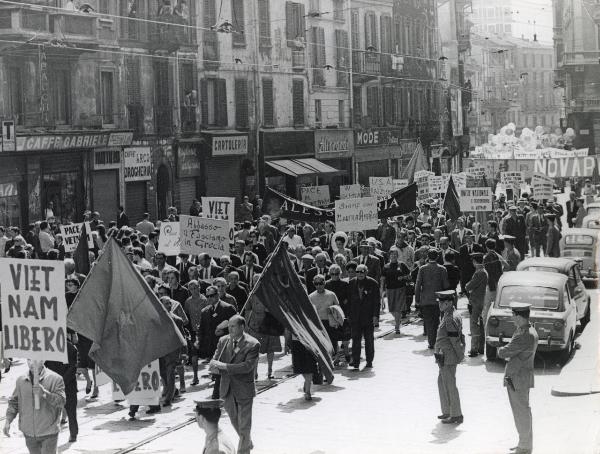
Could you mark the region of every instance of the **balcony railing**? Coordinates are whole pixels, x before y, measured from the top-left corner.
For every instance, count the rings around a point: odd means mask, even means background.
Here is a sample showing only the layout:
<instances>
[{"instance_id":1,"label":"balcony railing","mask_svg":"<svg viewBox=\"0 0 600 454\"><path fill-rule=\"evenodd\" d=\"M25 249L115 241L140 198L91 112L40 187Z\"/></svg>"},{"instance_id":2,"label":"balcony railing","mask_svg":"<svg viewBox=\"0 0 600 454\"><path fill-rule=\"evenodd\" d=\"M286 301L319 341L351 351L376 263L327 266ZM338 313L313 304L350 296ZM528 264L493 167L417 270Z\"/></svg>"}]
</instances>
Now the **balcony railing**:
<instances>
[{"instance_id":1,"label":"balcony railing","mask_svg":"<svg viewBox=\"0 0 600 454\"><path fill-rule=\"evenodd\" d=\"M305 55L305 51L303 50L292 50L292 69L295 71L302 71L304 70L306 66Z\"/></svg>"},{"instance_id":2,"label":"balcony railing","mask_svg":"<svg viewBox=\"0 0 600 454\"><path fill-rule=\"evenodd\" d=\"M192 43L192 28L185 25L189 25L186 20L180 16L172 15L153 16L149 19L156 22L149 24L149 42L153 48L170 51L176 51L183 45L188 45Z\"/></svg>"},{"instance_id":3,"label":"balcony railing","mask_svg":"<svg viewBox=\"0 0 600 454\"><path fill-rule=\"evenodd\" d=\"M368 51L353 51L352 54L353 73L360 79L368 79L373 77L386 76L391 76L393 72L392 57L388 54L382 54L378 52Z\"/></svg>"},{"instance_id":4,"label":"balcony railing","mask_svg":"<svg viewBox=\"0 0 600 454\"><path fill-rule=\"evenodd\" d=\"M180 114L181 116L181 127L183 132L196 132L196 106L181 106Z\"/></svg>"},{"instance_id":5,"label":"balcony railing","mask_svg":"<svg viewBox=\"0 0 600 454\"><path fill-rule=\"evenodd\" d=\"M168 136L172 135L174 131L173 118L173 105L155 105L154 108L155 132L158 136Z\"/></svg>"},{"instance_id":6,"label":"balcony railing","mask_svg":"<svg viewBox=\"0 0 600 454\"><path fill-rule=\"evenodd\" d=\"M40 33L48 33L50 28L49 15L48 11L18 7L3 7L0 11L0 35L16 34L25 33L23 34Z\"/></svg>"},{"instance_id":7,"label":"balcony railing","mask_svg":"<svg viewBox=\"0 0 600 454\"><path fill-rule=\"evenodd\" d=\"M68 39L74 41L78 41L89 42L98 40L98 16L84 13L68 11L50 12L51 19L50 26L51 32L60 36L64 39Z\"/></svg>"}]
</instances>

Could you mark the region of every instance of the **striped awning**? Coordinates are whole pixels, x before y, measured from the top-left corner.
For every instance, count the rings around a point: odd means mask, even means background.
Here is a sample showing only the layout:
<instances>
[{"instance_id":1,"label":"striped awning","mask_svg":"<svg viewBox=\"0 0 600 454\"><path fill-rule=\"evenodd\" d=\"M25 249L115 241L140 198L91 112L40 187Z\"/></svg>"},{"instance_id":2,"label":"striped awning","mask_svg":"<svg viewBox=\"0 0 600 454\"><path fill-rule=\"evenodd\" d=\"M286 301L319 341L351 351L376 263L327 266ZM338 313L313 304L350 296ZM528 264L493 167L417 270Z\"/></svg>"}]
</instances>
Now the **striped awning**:
<instances>
[{"instance_id":1,"label":"striped awning","mask_svg":"<svg viewBox=\"0 0 600 454\"><path fill-rule=\"evenodd\" d=\"M317 175L321 174L336 175L345 174L346 170L339 170L313 158L305 158L303 159L277 160L275 161L266 161L267 164L274 169L285 174L290 175L295 177L303 175Z\"/></svg>"}]
</instances>

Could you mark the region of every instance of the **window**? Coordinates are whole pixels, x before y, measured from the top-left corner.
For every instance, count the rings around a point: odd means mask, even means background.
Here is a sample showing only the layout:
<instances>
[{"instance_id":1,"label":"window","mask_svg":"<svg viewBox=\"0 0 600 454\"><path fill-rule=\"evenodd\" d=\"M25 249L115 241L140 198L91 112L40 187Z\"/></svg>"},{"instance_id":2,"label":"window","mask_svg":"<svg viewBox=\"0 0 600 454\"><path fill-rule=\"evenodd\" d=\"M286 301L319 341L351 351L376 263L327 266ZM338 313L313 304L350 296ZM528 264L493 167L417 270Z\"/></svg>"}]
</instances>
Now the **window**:
<instances>
[{"instance_id":1,"label":"window","mask_svg":"<svg viewBox=\"0 0 600 454\"><path fill-rule=\"evenodd\" d=\"M320 0L309 0L309 14L312 13L320 13Z\"/></svg>"},{"instance_id":2,"label":"window","mask_svg":"<svg viewBox=\"0 0 600 454\"><path fill-rule=\"evenodd\" d=\"M511 302L526 302L531 304L533 309L558 309L559 305L559 291L554 288L535 286L507 286L502 289L499 301L499 307L508 307Z\"/></svg>"},{"instance_id":3,"label":"window","mask_svg":"<svg viewBox=\"0 0 600 454\"><path fill-rule=\"evenodd\" d=\"M378 42L377 25L377 19L375 13L371 12L365 14L365 49L372 47L379 50Z\"/></svg>"},{"instance_id":4,"label":"window","mask_svg":"<svg viewBox=\"0 0 600 454\"><path fill-rule=\"evenodd\" d=\"M69 68L60 67L56 66L48 71L50 86L51 113L56 124L70 124L71 120L71 76Z\"/></svg>"},{"instance_id":5,"label":"window","mask_svg":"<svg viewBox=\"0 0 600 454\"><path fill-rule=\"evenodd\" d=\"M259 26L259 47L271 47L271 28L270 15L269 0L258 0Z\"/></svg>"},{"instance_id":6,"label":"window","mask_svg":"<svg viewBox=\"0 0 600 454\"><path fill-rule=\"evenodd\" d=\"M326 63L326 53L324 33L324 29L320 27L312 27L311 32L311 39L312 43L311 48L311 65L313 68L313 85L320 86L324 86L326 85L323 68Z\"/></svg>"},{"instance_id":7,"label":"window","mask_svg":"<svg viewBox=\"0 0 600 454\"><path fill-rule=\"evenodd\" d=\"M306 27L305 22L305 9L303 4L288 1L286 4L286 38L288 47L304 47L299 43L304 43L306 40L305 31Z\"/></svg>"},{"instance_id":8,"label":"window","mask_svg":"<svg viewBox=\"0 0 600 454\"><path fill-rule=\"evenodd\" d=\"M98 12L101 14L108 14L109 12L109 1L107 0L99 0L98 7Z\"/></svg>"},{"instance_id":9,"label":"window","mask_svg":"<svg viewBox=\"0 0 600 454\"><path fill-rule=\"evenodd\" d=\"M8 68L8 90L9 111L19 125L25 124L24 111L24 105L23 101L24 97L23 88L23 80L24 72L21 67L16 67L12 66Z\"/></svg>"},{"instance_id":10,"label":"window","mask_svg":"<svg viewBox=\"0 0 600 454\"><path fill-rule=\"evenodd\" d=\"M362 93L361 86L352 86L353 92L353 120L355 124L360 125L361 123L363 113L362 112Z\"/></svg>"},{"instance_id":11,"label":"window","mask_svg":"<svg viewBox=\"0 0 600 454\"><path fill-rule=\"evenodd\" d=\"M248 115L249 104L248 99L248 79L235 79L235 95L236 113L235 111L236 119L236 126L239 128L244 129L248 128L249 124Z\"/></svg>"},{"instance_id":12,"label":"window","mask_svg":"<svg viewBox=\"0 0 600 454\"><path fill-rule=\"evenodd\" d=\"M295 79L294 78L292 86L292 100L293 122L294 126L303 126L305 121L304 120L304 85L303 80Z\"/></svg>"},{"instance_id":13,"label":"window","mask_svg":"<svg viewBox=\"0 0 600 454\"><path fill-rule=\"evenodd\" d=\"M232 24L234 30L232 36L232 45L235 47L244 47L246 44L246 38L244 28L244 0L232 0Z\"/></svg>"},{"instance_id":14,"label":"window","mask_svg":"<svg viewBox=\"0 0 600 454\"><path fill-rule=\"evenodd\" d=\"M337 87L346 87L348 84L348 75L346 71L349 69L350 62L348 44L348 36L346 30L335 30L335 43L337 78Z\"/></svg>"},{"instance_id":15,"label":"window","mask_svg":"<svg viewBox=\"0 0 600 454\"><path fill-rule=\"evenodd\" d=\"M103 123L108 124L114 124L114 89L113 72L109 71L101 71L101 76L100 111Z\"/></svg>"},{"instance_id":16,"label":"window","mask_svg":"<svg viewBox=\"0 0 600 454\"><path fill-rule=\"evenodd\" d=\"M228 125L227 108L226 83L225 79L205 79L201 81L201 95L202 121L204 125L224 127Z\"/></svg>"},{"instance_id":17,"label":"window","mask_svg":"<svg viewBox=\"0 0 600 454\"><path fill-rule=\"evenodd\" d=\"M179 73L180 81L181 105L181 121L183 130L192 132L196 130L196 115L198 104L197 81L197 73L193 64L185 62L180 64L180 69Z\"/></svg>"},{"instance_id":18,"label":"window","mask_svg":"<svg viewBox=\"0 0 600 454\"><path fill-rule=\"evenodd\" d=\"M344 100L338 100L338 123L339 127L345 127L345 104Z\"/></svg>"},{"instance_id":19,"label":"window","mask_svg":"<svg viewBox=\"0 0 600 454\"><path fill-rule=\"evenodd\" d=\"M395 124L394 107L394 92L392 86L383 86L383 110L384 122L386 126Z\"/></svg>"},{"instance_id":20,"label":"window","mask_svg":"<svg viewBox=\"0 0 600 454\"><path fill-rule=\"evenodd\" d=\"M319 98L314 101L315 115L315 126L320 127L322 126L322 102Z\"/></svg>"},{"instance_id":21,"label":"window","mask_svg":"<svg viewBox=\"0 0 600 454\"><path fill-rule=\"evenodd\" d=\"M345 17L344 0L333 0L333 16L334 20L340 21L343 22L345 21Z\"/></svg>"},{"instance_id":22,"label":"window","mask_svg":"<svg viewBox=\"0 0 600 454\"><path fill-rule=\"evenodd\" d=\"M274 126L274 102L273 83L272 79L262 79L263 101L263 120L264 126Z\"/></svg>"},{"instance_id":23,"label":"window","mask_svg":"<svg viewBox=\"0 0 600 454\"><path fill-rule=\"evenodd\" d=\"M351 15L351 31L352 49L357 50L360 46L359 22L359 15L358 11L352 10Z\"/></svg>"},{"instance_id":24,"label":"window","mask_svg":"<svg viewBox=\"0 0 600 454\"><path fill-rule=\"evenodd\" d=\"M381 26L381 53L392 53L392 24L390 16L381 16L380 20Z\"/></svg>"},{"instance_id":25,"label":"window","mask_svg":"<svg viewBox=\"0 0 600 454\"><path fill-rule=\"evenodd\" d=\"M378 126L380 122L379 119L380 102L379 97L379 89L376 85L372 87L367 87L367 115L370 121L372 126Z\"/></svg>"}]
</instances>

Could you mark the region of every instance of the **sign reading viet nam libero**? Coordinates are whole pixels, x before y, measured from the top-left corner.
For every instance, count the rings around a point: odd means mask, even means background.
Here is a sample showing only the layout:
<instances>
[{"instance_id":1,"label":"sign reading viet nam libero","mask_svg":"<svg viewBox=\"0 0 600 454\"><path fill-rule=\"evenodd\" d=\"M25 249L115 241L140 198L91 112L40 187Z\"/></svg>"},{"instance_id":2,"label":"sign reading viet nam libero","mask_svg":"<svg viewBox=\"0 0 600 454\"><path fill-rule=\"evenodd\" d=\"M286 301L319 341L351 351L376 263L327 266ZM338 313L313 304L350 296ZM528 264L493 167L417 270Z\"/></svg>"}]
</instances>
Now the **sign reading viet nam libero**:
<instances>
[{"instance_id":1,"label":"sign reading viet nam libero","mask_svg":"<svg viewBox=\"0 0 600 454\"><path fill-rule=\"evenodd\" d=\"M63 238L63 243L66 253L70 253L75 251L78 245L80 236L81 236L81 231L83 227L83 223L74 223L76 224L62 225L60 227L61 234ZM88 246L90 249L94 249L94 245L93 238L91 228L89 222L85 222L86 228Z\"/></svg>"},{"instance_id":2,"label":"sign reading viet nam libero","mask_svg":"<svg viewBox=\"0 0 600 454\"><path fill-rule=\"evenodd\" d=\"M216 135L212 137L212 156L246 155L248 151L248 135L222 136L218 136Z\"/></svg>"},{"instance_id":3,"label":"sign reading viet nam libero","mask_svg":"<svg viewBox=\"0 0 600 454\"><path fill-rule=\"evenodd\" d=\"M370 194L372 197L376 197L380 200L388 198L393 191L393 184L392 177L375 177L369 176L369 182Z\"/></svg>"},{"instance_id":4,"label":"sign reading viet nam libero","mask_svg":"<svg viewBox=\"0 0 600 454\"><path fill-rule=\"evenodd\" d=\"M532 195L535 200L547 200L552 199L553 195L553 188L554 182L553 178L540 173L535 173L532 175L531 186L533 193Z\"/></svg>"},{"instance_id":5,"label":"sign reading viet nam libero","mask_svg":"<svg viewBox=\"0 0 600 454\"><path fill-rule=\"evenodd\" d=\"M227 221L229 225L229 241L234 241L235 225L235 198L221 197L201 197L202 205L202 216L207 218L223 220Z\"/></svg>"},{"instance_id":6,"label":"sign reading viet nam libero","mask_svg":"<svg viewBox=\"0 0 600 454\"><path fill-rule=\"evenodd\" d=\"M321 207L329 205L331 201L330 196L329 185L320 185L318 186L306 186L301 188L301 199L303 202L314 206Z\"/></svg>"},{"instance_id":7,"label":"sign reading viet nam libero","mask_svg":"<svg viewBox=\"0 0 600 454\"><path fill-rule=\"evenodd\" d=\"M0 305L2 312L2 331L5 357L25 358L35 360L51 360L67 363L66 324L67 307L64 294L65 269L63 261L28 260L1 258L0 263L0 286L2 290Z\"/></svg>"},{"instance_id":8,"label":"sign reading viet nam libero","mask_svg":"<svg viewBox=\"0 0 600 454\"><path fill-rule=\"evenodd\" d=\"M146 181L151 179L152 169L151 171L152 156L150 147L132 147L124 149L124 178L126 182L139 181Z\"/></svg>"},{"instance_id":9,"label":"sign reading viet nam libero","mask_svg":"<svg viewBox=\"0 0 600 454\"><path fill-rule=\"evenodd\" d=\"M130 405L158 405L161 394L160 389L161 383L159 369L159 360L157 359L143 368L138 378L137 385L131 393L125 395L117 384L113 382L113 400L118 401L127 400Z\"/></svg>"},{"instance_id":10,"label":"sign reading viet nam libero","mask_svg":"<svg viewBox=\"0 0 600 454\"><path fill-rule=\"evenodd\" d=\"M345 231L349 232L376 229L378 225L377 204L377 199L374 197L365 197L363 198L358 198L338 200L335 201L335 222L337 231Z\"/></svg>"},{"instance_id":11,"label":"sign reading viet nam libero","mask_svg":"<svg viewBox=\"0 0 600 454\"><path fill-rule=\"evenodd\" d=\"M180 222L162 222L160 226L158 248L157 252L161 252L168 256L177 256L180 252Z\"/></svg>"},{"instance_id":12,"label":"sign reading viet nam libero","mask_svg":"<svg viewBox=\"0 0 600 454\"><path fill-rule=\"evenodd\" d=\"M462 188L458 190L459 194L460 210L464 212L492 211L492 191L490 187L479 187L477 188Z\"/></svg>"},{"instance_id":13,"label":"sign reading viet nam libero","mask_svg":"<svg viewBox=\"0 0 600 454\"><path fill-rule=\"evenodd\" d=\"M353 184L349 185L340 185L340 199L353 198L360 198L362 195L362 190L360 184Z\"/></svg>"},{"instance_id":14,"label":"sign reading viet nam libero","mask_svg":"<svg viewBox=\"0 0 600 454\"><path fill-rule=\"evenodd\" d=\"M181 252L196 255L204 252L209 254L212 257L219 257L229 254L229 222L224 220L220 220L194 216L180 215L180 242Z\"/></svg>"}]
</instances>

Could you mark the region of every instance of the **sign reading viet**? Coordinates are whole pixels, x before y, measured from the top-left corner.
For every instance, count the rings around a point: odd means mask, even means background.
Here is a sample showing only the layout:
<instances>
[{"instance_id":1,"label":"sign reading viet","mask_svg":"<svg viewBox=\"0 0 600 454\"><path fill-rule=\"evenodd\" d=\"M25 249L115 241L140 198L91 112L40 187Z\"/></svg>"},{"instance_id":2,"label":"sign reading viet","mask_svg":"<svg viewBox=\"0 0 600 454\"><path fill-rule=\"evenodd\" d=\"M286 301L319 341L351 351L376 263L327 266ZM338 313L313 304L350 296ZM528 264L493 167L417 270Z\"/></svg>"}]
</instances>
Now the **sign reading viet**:
<instances>
[{"instance_id":1,"label":"sign reading viet","mask_svg":"<svg viewBox=\"0 0 600 454\"><path fill-rule=\"evenodd\" d=\"M235 225L235 198L221 197L202 197L202 216L207 218L224 220L228 221L229 227L229 240L230 242L234 241Z\"/></svg>"},{"instance_id":2,"label":"sign reading viet","mask_svg":"<svg viewBox=\"0 0 600 454\"><path fill-rule=\"evenodd\" d=\"M338 200L335 201L335 222L337 230L349 232L376 229L378 225L377 200L375 197L364 197L362 198L357 198Z\"/></svg>"},{"instance_id":3,"label":"sign reading viet","mask_svg":"<svg viewBox=\"0 0 600 454\"><path fill-rule=\"evenodd\" d=\"M533 195L532 195L535 200L548 200L553 198L553 188L554 182L553 178L543 174L539 173L533 173L531 183L531 187L533 190Z\"/></svg>"},{"instance_id":4,"label":"sign reading viet","mask_svg":"<svg viewBox=\"0 0 600 454\"><path fill-rule=\"evenodd\" d=\"M131 393L124 395L119 386L113 382L113 400L118 401L127 400L130 405L158 405L161 396L160 389L161 381L159 371L159 360L157 359L142 369L138 378L137 385Z\"/></svg>"},{"instance_id":5,"label":"sign reading viet","mask_svg":"<svg viewBox=\"0 0 600 454\"><path fill-rule=\"evenodd\" d=\"M2 312L2 331L5 357L25 358L35 360L51 360L67 363L66 328L67 307L64 294L65 269L63 261L28 260L1 258L0 263L0 286L2 290L0 305Z\"/></svg>"},{"instance_id":6,"label":"sign reading viet","mask_svg":"<svg viewBox=\"0 0 600 454\"><path fill-rule=\"evenodd\" d=\"M313 206L322 207L329 205L331 200L330 198L329 185L321 185L319 186L306 186L301 188L301 199L303 202Z\"/></svg>"},{"instance_id":7,"label":"sign reading viet","mask_svg":"<svg viewBox=\"0 0 600 454\"><path fill-rule=\"evenodd\" d=\"M181 252L193 255L197 255L201 253L207 253L212 257L219 257L229 254L229 222L225 220L213 219L184 215L180 215L180 242Z\"/></svg>"},{"instance_id":8,"label":"sign reading viet","mask_svg":"<svg viewBox=\"0 0 600 454\"><path fill-rule=\"evenodd\" d=\"M168 256L174 256L180 253L180 222L161 222L160 228L158 248L157 252L161 252Z\"/></svg>"},{"instance_id":9,"label":"sign reading viet","mask_svg":"<svg viewBox=\"0 0 600 454\"><path fill-rule=\"evenodd\" d=\"M389 198L389 196L393 191L393 186L392 177L376 177L370 176L369 179L370 194L372 197L376 197L380 200Z\"/></svg>"},{"instance_id":10,"label":"sign reading viet","mask_svg":"<svg viewBox=\"0 0 600 454\"><path fill-rule=\"evenodd\" d=\"M349 185L340 185L340 199L353 198L359 198L362 196L362 192L360 184L353 184Z\"/></svg>"},{"instance_id":11,"label":"sign reading viet","mask_svg":"<svg viewBox=\"0 0 600 454\"><path fill-rule=\"evenodd\" d=\"M490 187L478 187L476 188L463 188L459 189L460 210L463 212L467 212L492 211L492 191Z\"/></svg>"},{"instance_id":12,"label":"sign reading viet","mask_svg":"<svg viewBox=\"0 0 600 454\"><path fill-rule=\"evenodd\" d=\"M83 223L74 223L76 224L62 225L60 226L61 236L62 234L64 248L66 253L71 253L75 251L78 245L80 236L81 236L81 231L83 227ZM94 246L92 233L89 222L85 222L86 227L88 247L93 250Z\"/></svg>"}]
</instances>

